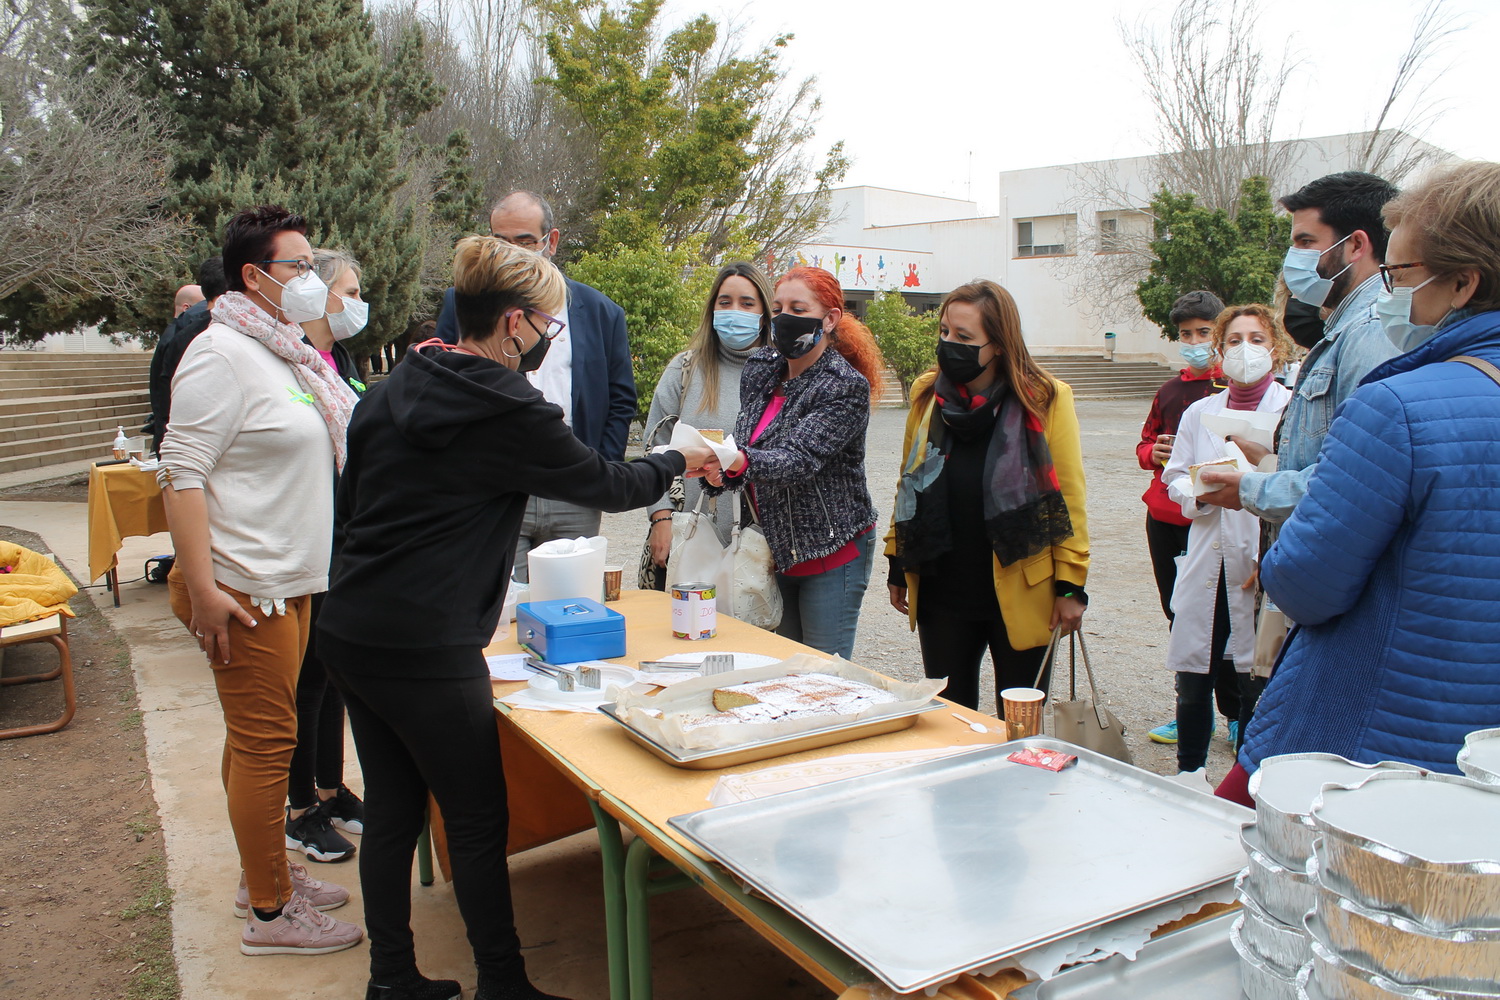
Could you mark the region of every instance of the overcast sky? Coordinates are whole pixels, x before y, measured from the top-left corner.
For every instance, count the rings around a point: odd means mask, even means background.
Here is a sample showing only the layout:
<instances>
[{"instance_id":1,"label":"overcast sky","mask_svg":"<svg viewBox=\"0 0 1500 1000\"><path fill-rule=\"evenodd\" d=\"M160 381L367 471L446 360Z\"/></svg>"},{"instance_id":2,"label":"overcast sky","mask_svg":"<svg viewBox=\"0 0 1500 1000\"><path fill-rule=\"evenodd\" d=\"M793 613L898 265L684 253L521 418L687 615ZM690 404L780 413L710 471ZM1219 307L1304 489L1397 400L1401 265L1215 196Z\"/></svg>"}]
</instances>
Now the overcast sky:
<instances>
[{"instance_id":1,"label":"overcast sky","mask_svg":"<svg viewBox=\"0 0 1500 1000\"><path fill-rule=\"evenodd\" d=\"M823 102L819 147L842 138L854 161L846 182L975 199L985 211L996 208L995 174L1002 170L1153 153L1152 116L1139 79L1121 43L1116 21L1148 17L1165 24L1173 4L1143 0L771 0L668 0L668 18L679 21L702 11L745 24L747 40L763 41L782 31L795 32L786 60L794 76L818 75ZM1275 54L1288 42L1300 65L1286 89L1278 137L1315 136L1362 130L1372 122L1407 45L1420 0L1264 0L1258 44ZM1467 26L1437 59L1424 89L1446 108L1427 133L1428 140L1466 157L1500 160L1500 92L1495 67L1500 55L1500 1L1449 0Z\"/></svg>"}]
</instances>

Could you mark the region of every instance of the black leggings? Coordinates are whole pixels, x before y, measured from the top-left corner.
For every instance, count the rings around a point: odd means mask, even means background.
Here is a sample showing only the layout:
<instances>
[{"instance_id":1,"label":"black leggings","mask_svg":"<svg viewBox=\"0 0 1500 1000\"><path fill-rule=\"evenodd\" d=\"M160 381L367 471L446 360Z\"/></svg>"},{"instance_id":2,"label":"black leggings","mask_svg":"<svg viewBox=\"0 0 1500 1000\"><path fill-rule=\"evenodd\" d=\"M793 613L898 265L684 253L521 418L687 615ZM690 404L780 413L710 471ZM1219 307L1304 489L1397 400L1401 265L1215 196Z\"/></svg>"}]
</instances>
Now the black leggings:
<instances>
[{"instance_id":1,"label":"black leggings","mask_svg":"<svg viewBox=\"0 0 1500 1000\"><path fill-rule=\"evenodd\" d=\"M437 801L445 824L455 894L482 981L519 982L526 976L514 919L506 855L508 812L491 684L479 648L382 649L347 643L323 632L318 638L332 680L344 693L364 780L366 825L358 856L373 976L393 976L415 967L411 917L411 871L416 844L423 826L429 790ZM475 677L442 677L478 668ZM420 667L426 676L409 676Z\"/></svg>"},{"instance_id":2,"label":"black leggings","mask_svg":"<svg viewBox=\"0 0 1500 1000\"><path fill-rule=\"evenodd\" d=\"M1174 617L1170 604L1177 577L1177 558L1186 552L1190 525L1176 525L1159 520L1147 513L1146 518L1146 533L1149 553L1163 611L1170 623Z\"/></svg>"},{"instance_id":3,"label":"black leggings","mask_svg":"<svg viewBox=\"0 0 1500 1000\"><path fill-rule=\"evenodd\" d=\"M998 692L1010 687L1033 687L1047 646L1022 650L1013 650L1002 619L974 621L945 614L940 610L919 603L917 617L918 632L925 676L932 678L947 678L948 682L941 696L967 707L977 709L979 702L979 680L984 652L989 650L995 670L997 702L997 716L1000 712ZM1050 676L1042 678L1041 687L1046 690Z\"/></svg>"},{"instance_id":4,"label":"black leggings","mask_svg":"<svg viewBox=\"0 0 1500 1000\"><path fill-rule=\"evenodd\" d=\"M306 809L316 804L315 788L337 790L343 783L344 746L344 701L338 689L329 684L326 670L317 652L316 627L310 633L298 680L296 694L297 724L297 744L292 756L288 773L288 802L293 809ZM317 594L312 597L311 616L314 627L325 594Z\"/></svg>"}]
</instances>

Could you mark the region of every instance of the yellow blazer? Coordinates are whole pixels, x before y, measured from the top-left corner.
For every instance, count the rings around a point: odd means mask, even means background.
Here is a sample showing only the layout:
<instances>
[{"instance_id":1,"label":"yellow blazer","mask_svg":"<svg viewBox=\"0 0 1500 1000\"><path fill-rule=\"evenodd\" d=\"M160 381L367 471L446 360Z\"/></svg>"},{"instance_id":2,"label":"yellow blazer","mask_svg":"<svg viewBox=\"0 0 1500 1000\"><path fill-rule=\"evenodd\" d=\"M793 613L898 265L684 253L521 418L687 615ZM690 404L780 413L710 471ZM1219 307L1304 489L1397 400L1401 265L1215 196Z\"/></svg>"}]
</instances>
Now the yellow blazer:
<instances>
[{"instance_id":1,"label":"yellow blazer","mask_svg":"<svg viewBox=\"0 0 1500 1000\"><path fill-rule=\"evenodd\" d=\"M1084 476L1080 432L1070 385L1054 380L1056 394L1042 424L1074 533L1069 539L1009 566L1001 566L997 558L992 558L995 591L1011 645L1018 650L1046 645L1051 639L1050 621L1055 601L1055 580L1083 587L1087 584L1089 557ZM909 456L914 438L931 416L936 399L929 392L925 402L912 408L907 418L902 455ZM910 627L916 629L919 575L908 568L906 572ZM935 371L920 375L911 388L911 398L919 398L935 379ZM885 537L885 553L889 556L896 552L894 517Z\"/></svg>"}]
</instances>

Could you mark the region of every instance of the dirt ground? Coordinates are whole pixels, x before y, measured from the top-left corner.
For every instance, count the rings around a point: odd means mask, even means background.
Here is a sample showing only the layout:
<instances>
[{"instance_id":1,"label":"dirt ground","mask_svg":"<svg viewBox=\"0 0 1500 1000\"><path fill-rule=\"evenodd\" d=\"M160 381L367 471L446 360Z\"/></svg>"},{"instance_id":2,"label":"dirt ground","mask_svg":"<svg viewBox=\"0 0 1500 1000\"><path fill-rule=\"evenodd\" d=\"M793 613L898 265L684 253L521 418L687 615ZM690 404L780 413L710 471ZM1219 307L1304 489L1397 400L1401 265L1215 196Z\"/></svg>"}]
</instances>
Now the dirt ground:
<instances>
[{"instance_id":1,"label":"dirt ground","mask_svg":"<svg viewBox=\"0 0 1500 1000\"><path fill-rule=\"evenodd\" d=\"M47 998L156 1000L179 996L171 948L170 901L157 809L150 783L128 650L90 601L75 599L68 628L79 706L73 722L59 733L0 741L0 923L0 996L36 1000ZM0 727L55 719L61 707L61 684L57 681L0 688ZM47 672L55 666L56 654L49 644L30 644L5 650L2 672L8 677ZM0 525L0 537L33 548L46 546L34 533ZM81 499L76 488L61 486L50 496L7 494L12 499Z\"/></svg>"}]
</instances>

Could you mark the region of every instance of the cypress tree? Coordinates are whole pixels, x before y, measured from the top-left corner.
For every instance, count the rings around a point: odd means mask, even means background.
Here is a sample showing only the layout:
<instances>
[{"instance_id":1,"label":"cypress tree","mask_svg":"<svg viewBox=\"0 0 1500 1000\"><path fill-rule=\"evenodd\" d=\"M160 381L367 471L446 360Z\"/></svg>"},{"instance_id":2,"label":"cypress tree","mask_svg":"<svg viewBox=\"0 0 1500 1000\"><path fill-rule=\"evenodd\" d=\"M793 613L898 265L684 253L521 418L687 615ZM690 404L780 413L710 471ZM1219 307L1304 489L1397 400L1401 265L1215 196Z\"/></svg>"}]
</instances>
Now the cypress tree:
<instances>
[{"instance_id":1,"label":"cypress tree","mask_svg":"<svg viewBox=\"0 0 1500 1000\"><path fill-rule=\"evenodd\" d=\"M360 0L83 0L86 15L96 37L91 55L98 71L131 70L141 81L142 97L166 109L177 123L177 150L172 169L171 207L200 227L196 258L214 253L229 217L246 206L274 201L308 217L312 245L345 246L361 261L363 296L371 303L369 329L349 346L357 353L369 352L404 330L418 298L421 242L409 211L396 211L393 195L407 179L401 168L403 134L415 118L438 105L442 96L422 66L420 33L407 40L391 63L382 63L371 25Z\"/></svg>"}]
</instances>

